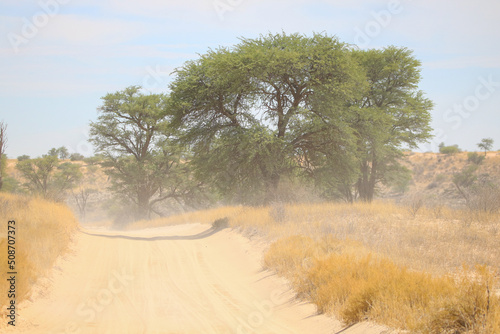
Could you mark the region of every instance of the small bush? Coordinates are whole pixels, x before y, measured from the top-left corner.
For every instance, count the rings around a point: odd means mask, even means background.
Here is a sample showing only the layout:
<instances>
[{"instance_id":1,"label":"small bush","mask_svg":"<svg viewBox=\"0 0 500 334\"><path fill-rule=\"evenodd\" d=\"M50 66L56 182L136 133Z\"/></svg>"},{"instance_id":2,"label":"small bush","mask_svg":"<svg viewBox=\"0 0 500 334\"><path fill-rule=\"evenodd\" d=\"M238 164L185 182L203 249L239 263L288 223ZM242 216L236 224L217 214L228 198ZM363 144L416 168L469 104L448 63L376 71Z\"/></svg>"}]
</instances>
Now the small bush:
<instances>
[{"instance_id":1,"label":"small bush","mask_svg":"<svg viewBox=\"0 0 500 334\"><path fill-rule=\"evenodd\" d=\"M414 219L415 218L418 212L424 205L424 199L422 195L418 194L414 194L414 195L409 197L406 202L406 206L408 211L411 215Z\"/></svg>"},{"instance_id":2,"label":"small bush","mask_svg":"<svg viewBox=\"0 0 500 334\"><path fill-rule=\"evenodd\" d=\"M229 219L226 217L222 218L220 218L215 220L212 224L212 227L215 229L223 229L229 227Z\"/></svg>"},{"instance_id":3,"label":"small bush","mask_svg":"<svg viewBox=\"0 0 500 334\"><path fill-rule=\"evenodd\" d=\"M96 165L103 161L105 158L103 156L99 155L95 155L95 156L84 158L83 160L86 164L91 165Z\"/></svg>"},{"instance_id":4,"label":"small bush","mask_svg":"<svg viewBox=\"0 0 500 334\"><path fill-rule=\"evenodd\" d=\"M497 213L500 209L500 187L492 183L479 182L469 191L467 199L467 206L471 211L487 213Z\"/></svg>"},{"instance_id":5,"label":"small bush","mask_svg":"<svg viewBox=\"0 0 500 334\"><path fill-rule=\"evenodd\" d=\"M74 153L70 155L70 160L73 161L83 161L85 158L82 154L78 153Z\"/></svg>"},{"instance_id":6,"label":"small bush","mask_svg":"<svg viewBox=\"0 0 500 334\"><path fill-rule=\"evenodd\" d=\"M476 152L469 152L468 155L468 161L474 164L479 165L484 161L485 157L484 155L480 155Z\"/></svg>"},{"instance_id":7,"label":"small bush","mask_svg":"<svg viewBox=\"0 0 500 334\"><path fill-rule=\"evenodd\" d=\"M443 146L439 148L439 152L443 154L451 155L453 154L460 153L461 151L458 146L459 145L453 145L451 146Z\"/></svg>"}]
</instances>

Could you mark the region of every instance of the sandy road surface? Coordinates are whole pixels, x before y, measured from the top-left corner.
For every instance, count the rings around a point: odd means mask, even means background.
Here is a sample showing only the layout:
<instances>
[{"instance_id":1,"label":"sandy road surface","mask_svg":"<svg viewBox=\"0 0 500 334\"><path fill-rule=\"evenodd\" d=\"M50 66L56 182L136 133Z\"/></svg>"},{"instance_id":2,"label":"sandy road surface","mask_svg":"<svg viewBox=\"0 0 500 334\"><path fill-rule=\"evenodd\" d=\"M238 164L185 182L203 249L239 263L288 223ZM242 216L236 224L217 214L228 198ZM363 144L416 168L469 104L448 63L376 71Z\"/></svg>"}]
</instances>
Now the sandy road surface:
<instances>
[{"instance_id":1,"label":"sandy road surface","mask_svg":"<svg viewBox=\"0 0 500 334\"><path fill-rule=\"evenodd\" d=\"M98 230L87 230L77 233L72 253L61 260L50 275L50 284L41 290L38 295L18 309L17 328L9 328L5 332L26 333L96 333L100 334L115 333L243 333L379 333L383 330L368 324L362 324L344 330L338 322L328 317L316 315L314 306L296 301L284 281L261 269L259 251L245 238L230 229L214 230L207 225L191 224L132 232L122 232Z\"/></svg>"}]
</instances>

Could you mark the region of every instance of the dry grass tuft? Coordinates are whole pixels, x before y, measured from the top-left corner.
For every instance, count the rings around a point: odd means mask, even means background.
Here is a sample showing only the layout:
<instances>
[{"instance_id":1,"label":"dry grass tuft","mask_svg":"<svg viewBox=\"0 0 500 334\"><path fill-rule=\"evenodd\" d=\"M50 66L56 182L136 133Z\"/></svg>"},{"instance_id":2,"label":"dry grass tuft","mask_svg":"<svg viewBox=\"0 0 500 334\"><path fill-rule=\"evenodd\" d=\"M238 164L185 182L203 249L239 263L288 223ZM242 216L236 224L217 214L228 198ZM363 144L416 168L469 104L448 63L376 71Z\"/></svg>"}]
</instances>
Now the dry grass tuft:
<instances>
[{"instance_id":1,"label":"dry grass tuft","mask_svg":"<svg viewBox=\"0 0 500 334\"><path fill-rule=\"evenodd\" d=\"M72 234L77 227L77 222L71 211L64 205L51 202L40 199L17 196L0 192L0 264L3 273L9 271L7 267L7 222L14 219L16 223L15 235L16 263L17 278L16 285L17 304L27 297L33 284L39 277L44 275L53 265L58 256L66 251ZM0 305L4 311L4 306L8 301L7 293L0 293ZM8 291L7 281L4 276L0 281L0 291Z\"/></svg>"},{"instance_id":2,"label":"dry grass tuft","mask_svg":"<svg viewBox=\"0 0 500 334\"><path fill-rule=\"evenodd\" d=\"M500 298L492 291L499 286L494 274L482 265L471 271L464 269L456 278L449 275L435 276L427 273L409 270L396 264L387 258L369 253L365 247L358 243L336 240L330 237L319 240L301 236L294 236L279 240L271 245L264 258L264 266L277 272L290 280L300 297L311 301L317 305L318 312L336 315L348 325L365 320L376 321L394 327L414 332L435 333L492 333L499 332Z\"/></svg>"}]
</instances>

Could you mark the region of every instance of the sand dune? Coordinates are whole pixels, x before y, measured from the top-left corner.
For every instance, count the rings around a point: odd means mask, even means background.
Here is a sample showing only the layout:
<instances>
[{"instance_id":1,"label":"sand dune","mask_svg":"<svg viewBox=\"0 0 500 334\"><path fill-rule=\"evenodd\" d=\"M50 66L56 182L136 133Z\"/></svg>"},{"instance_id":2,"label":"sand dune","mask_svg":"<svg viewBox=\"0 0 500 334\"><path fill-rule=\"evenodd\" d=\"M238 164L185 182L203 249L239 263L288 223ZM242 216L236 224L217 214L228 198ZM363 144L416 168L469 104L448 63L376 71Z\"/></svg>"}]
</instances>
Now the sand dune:
<instances>
[{"instance_id":1,"label":"sand dune","mask_svg":"<svg viewBox=\"0 0 500 334\"><path fill-rule=\"evenodd\" d=\"M27 333L100 333L224 333L382 333L384 329L366 322L346 329L336 320L316 313L313 305L295 300L285 281L268 272L261 269L259 249L255 247L244 237L229 229L212 229L209 225L190 224L130 232L112 231L101 229L83 230L76 234L71 254L62 259L49 275L50 280L41 286L34 297L19 308L16 328L8 328L6 332Z\"/></svg>"}]
</instances>

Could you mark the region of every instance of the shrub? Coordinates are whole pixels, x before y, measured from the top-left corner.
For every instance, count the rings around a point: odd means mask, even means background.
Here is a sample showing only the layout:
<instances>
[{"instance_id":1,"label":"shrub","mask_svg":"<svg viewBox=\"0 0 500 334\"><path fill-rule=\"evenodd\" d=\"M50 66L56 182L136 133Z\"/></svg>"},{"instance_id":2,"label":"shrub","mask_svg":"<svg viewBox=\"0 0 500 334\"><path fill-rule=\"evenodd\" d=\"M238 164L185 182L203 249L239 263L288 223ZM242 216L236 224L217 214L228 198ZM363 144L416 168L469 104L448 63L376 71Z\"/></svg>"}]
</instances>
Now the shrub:
<instances>
[{"instance_id":1,"label":"shrub","mask_svg":"<svg viewBox=\"0 0 500 334\"><path fill-rule=\"evenodd\" d=\"M469 152L468 155L468 161L474 164L479 165L484 161L485 157L484 155L480 155L476 152Z\"/></svg>"},{"instance_id":2,"label":"shrub","mask_svg":"<svg viewBox=\"0 0 500 334\"><path fill-rule=\"evenodd\" d=\"M84 158L83 161L89 165L96 165L103 161L104 159L104 157L100 155L95 155L95 156Z\"/></svg>"},{"instance_id":3,"label":"shrub","mask_svg":"<svg viewBox=\"0 0 500 334\"><path fill-rule=\"evenodd\" d=\"M462 171L454 175L453 181L459 193L464 199L469 210L475 212L494 213L500 211L500 188L487 174L479 175L479 177L476 173L478 167L474 165L470 165L462 170Z\"/></svg>"},{"instance_id":4,"label":"shrub","mask_svg":"<svg viewBox=\"0 0 500 334\"><path fill-rule=\"evenodd\" d=\"M439 152L443 154L451 155L454 154L461 152L461 151L458 146L459 145L453 145L451 146L443 146L439 148Z\"/></svg>"},{"instance_id":5,"label":"shrub","mask_svg":"<svg viewBox=\"0 0 500 334\"><path fill-rule=\"evenodd\" d=\"M78 153L74 153L70 155L70 160L73 161L83 161L85 158L82 154Z\"/></svg>"}]
</instances>

